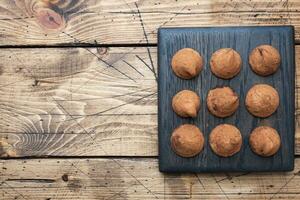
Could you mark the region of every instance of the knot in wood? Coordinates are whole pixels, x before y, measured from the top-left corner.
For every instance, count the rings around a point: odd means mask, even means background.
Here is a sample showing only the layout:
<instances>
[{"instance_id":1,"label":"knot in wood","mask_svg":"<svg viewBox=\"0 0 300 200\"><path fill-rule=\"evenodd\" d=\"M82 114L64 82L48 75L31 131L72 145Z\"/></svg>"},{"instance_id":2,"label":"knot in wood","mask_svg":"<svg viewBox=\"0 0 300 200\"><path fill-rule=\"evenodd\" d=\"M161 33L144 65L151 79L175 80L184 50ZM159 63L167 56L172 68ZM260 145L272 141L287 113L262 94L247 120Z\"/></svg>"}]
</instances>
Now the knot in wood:
<instances>
[{"instance_id":1,"label":"knot in wood","mask_svg":"<svg viewBox=\"0 0 300 200\"><path fill-rule=\"evenodd\" d=\"M39 8L35 14L35 15L40 25L44 28L50 30L60 30L64 28L65 26L65 20L62 14L61 14L53 9L49 8Z\"/></svg>"},{"instance_id":2,"label":"knot in wood","mask_svg":"<svg viewBox=\"0 0 300 200\"><path fill-rule=\"evenodd\" d=\"M0 157L16 157L16 155L17 155L15 150L12 145L7 142L6 139L1 139L0 137Z\"/></svg>"},{"instance_id":3,"label":"knot in wood","mask_svg":"<svg viewBox=\"0 0 300 200\"><path fill-rule=\"evenodd\" d=\"M65 183L66 182L70 179L69 178L67 174L63 174L62 179Z\"/></svg>"},{"instance_id":4,"label":"knot in wood","mask_svg":"<svg viewBox=\"0 0 300 200\"><path fill-rule=\"evenodd\" d=\"M108 53L108 48L104 47L99 47L101 48L97 48L97 53L101 55L107 55Z\"/></svg>"}]
</instances>

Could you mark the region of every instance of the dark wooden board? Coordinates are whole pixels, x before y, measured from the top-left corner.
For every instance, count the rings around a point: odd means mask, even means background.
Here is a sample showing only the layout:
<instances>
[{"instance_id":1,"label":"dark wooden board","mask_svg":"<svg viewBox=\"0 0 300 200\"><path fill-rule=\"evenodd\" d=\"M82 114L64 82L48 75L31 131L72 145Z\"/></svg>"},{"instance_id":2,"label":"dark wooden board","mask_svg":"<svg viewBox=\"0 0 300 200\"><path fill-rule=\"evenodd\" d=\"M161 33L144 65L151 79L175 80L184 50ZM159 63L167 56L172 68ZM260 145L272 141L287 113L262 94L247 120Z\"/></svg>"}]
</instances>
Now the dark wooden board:
<instances>
[{"instance_id":1,"label":"dark wooden board","mask_svg":"<svg viewBox=\"0 0 300 200\"><path fill-rule=\"evenodd\" d=\"M159 71L158 98L159 155L159 167L161 172L193 172L216 171L291 171L294 167L294 137L295 127L294 113L295 109L294 90L295 63L294 58L294 30L292 26L271 27L229 27L207 28L163 28L159 30L158 41L158 61ZM264 83L269 84L276 88L280 96L280 105L276 112L272 116L263 119L252 116L246 109L244 104L246 92L256 83ZM204 150L198 155L192 158L183 158L176 155L172 150L170 146L170 137L173 130L180 125L185 123L189 123L197 125L202 131L205 138L205 143ZM243 138L243 145L240 152L229 158L222 158L214 154L211 150L208 143L208 137L212 129L217 125L224 123L228 123L237 126L241 131ZM229 86L239 95L240 101L240 105L238 110L233 116L224 119L217 118L210 114L206 106L206 97L209 90L221 86ZM216 77L210 72L209 60L213 52L221 48L234 48L241 56L243 60L243 64L241 72L235 78L228 80L223 80ZM270 44L279 50L282 60L279 70L273 75L266 77L262 77L255 74L250 68L248 61L248 56L252 49L261 44ZM191 80L184 80L176 77L172 70L170 65L171 59L175 52L182 48L192 48L198 51L203 57L205 62L203 70L199 76ZM257 155L252 152L248 143L248 138L251 131L259 125L268 125L276 129L279 133L281 137L281 147L277 153L272 157L264 158ZM191 89L200 95L201 101L201 108L197 118L193 119L185 119L178 116L173 112L171 105L172 98L176 93L183 89Z\"/></svg>"}]
</instances>

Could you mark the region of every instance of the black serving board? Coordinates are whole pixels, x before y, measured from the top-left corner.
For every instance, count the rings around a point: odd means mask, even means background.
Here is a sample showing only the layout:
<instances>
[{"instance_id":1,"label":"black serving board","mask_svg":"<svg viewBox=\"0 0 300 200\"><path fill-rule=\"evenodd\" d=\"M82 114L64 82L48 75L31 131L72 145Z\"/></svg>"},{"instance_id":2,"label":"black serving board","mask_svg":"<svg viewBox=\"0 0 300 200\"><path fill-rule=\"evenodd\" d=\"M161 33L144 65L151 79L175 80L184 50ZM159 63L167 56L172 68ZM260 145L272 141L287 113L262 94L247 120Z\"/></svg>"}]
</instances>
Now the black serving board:
<instances>
[{"instance_id":1,"label":"black serving board","mask_svg":"<svg viewBox=\"0 0 300 200\"><path fill-rule=\"evenodd\" d=\"M289 171L294 169L294 143L295 121L294 117L295 107L294 91L295 83L294 36L294 30L292 26L274 26L272 27L225 27L203 28L160 28L158 34L158 64L159 68L158 97L159 158L159 169L163 172L174 172L243 171ZM276 88L280 96L280 105L276 112L271 116L267 118L258 118L253 116L246 110L245 103L245 96L247 92L253 85L258 83L264 83L269 84ZM177 155L172 151L170 144L170 137L174 129L183 123L188 123L197 125L203 133L205 138L205 145L203 151L197 156L190 158L184 158ZM242 134L243 138L243 144L240 152L229 158L223 158L214 154L210 148L208 141L209 135L212 129L222 123L232 124L238 127ZM224 119L215 117L209 112L206 106L206 98L209 90L221 86L229 86L239 95L240 103L238 111L233 115ZM212 53L221 48L233 48L241 55L243 62L241 72L235 77L229 80L225 80L215 77L210 70L209 61ZM259 76L252 71L248 62L248 57L252 49L261 44L268 44L273 46L279 50L282 60L278 71L273 75L266 77ZM266 158L258 156L252 152L248 143L248 139L252 130L259 125L267 125L273 127L279 132L281 139L281 146L278 152L274 156ZM177 77L173 72L171 66L171 61L173 54L183 48L192 48L198 51L204 57L204 68L198 77L191 80L184 80ZM178 92L184 89L189 89L198 93L201 99L201 108L196 119L192 119L181 118L174 113L171 106L172 97Z\"/></svg>"}]
</instances>

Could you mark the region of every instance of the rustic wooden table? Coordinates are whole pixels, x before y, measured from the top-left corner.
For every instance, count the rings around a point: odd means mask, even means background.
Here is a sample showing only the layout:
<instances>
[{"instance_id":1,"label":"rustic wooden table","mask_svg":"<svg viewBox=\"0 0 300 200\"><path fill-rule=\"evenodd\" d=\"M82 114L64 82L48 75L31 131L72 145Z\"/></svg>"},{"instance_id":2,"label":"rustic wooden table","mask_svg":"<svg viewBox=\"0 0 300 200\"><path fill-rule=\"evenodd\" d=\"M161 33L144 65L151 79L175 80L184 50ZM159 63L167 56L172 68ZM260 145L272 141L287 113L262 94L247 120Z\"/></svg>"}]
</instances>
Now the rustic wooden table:
<instances>
[{"instance_id":1,"label":"rustic wooden table","mask_svg":"<svg viewBox=\"0 0 300 200\"><path fill-rule=\"evenodd\" d=\"M300 0L273 1L261 0L201 0L147 0L15 0L3 0L0 4L0 113L0 199L180 199L184 198L199 199L300 199L300 139L298 102L299 84L295 92L297 106L295 171L286 173L219 173L185 174L163 174L158 171L157 154L157 50L156 45L157 27L178 26L257 25L295 25L296 44L300 44ZM296 45L296 64L300 68L300 46Z\"/></svg>"}]
</instances>

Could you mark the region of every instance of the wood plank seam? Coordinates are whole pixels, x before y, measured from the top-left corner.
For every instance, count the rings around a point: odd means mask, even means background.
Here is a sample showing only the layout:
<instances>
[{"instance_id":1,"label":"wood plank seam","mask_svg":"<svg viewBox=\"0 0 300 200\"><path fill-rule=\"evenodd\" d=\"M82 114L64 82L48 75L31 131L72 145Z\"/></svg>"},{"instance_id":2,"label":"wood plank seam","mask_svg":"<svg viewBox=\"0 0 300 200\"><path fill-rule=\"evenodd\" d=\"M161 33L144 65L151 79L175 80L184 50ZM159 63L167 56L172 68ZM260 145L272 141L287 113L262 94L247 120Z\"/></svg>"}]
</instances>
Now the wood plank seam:
<instances>
[{"instance_id":1,"label":"wood plank seam","mask_svg":"<svg viewBox=\"0 0 300 200\"><path fill-rule=\"evenodd\" d=\"M0 16L1 24L1 33L3 36L0 40L3 45L11 46L25 44L21 41L27 40L25 45L42 45L55 46L75 44L78 45L93 44L97 41L102 44L135 44L139 43L140 37L144 35L143 30L138 27L138 13L143 14L144 21L147 26L148 43L156 43L156 29L162 26L194 26L241 25L246 24L251 25L294 24L296 27L296 38L298 42L299 35L297 19L299 4L296 0L271 2L267 1L255 2L246 1L240 2L225 0L227 1L207 1L199 2L194 0L186 2L176 1L169 3L165 1L156 2L148 1L127 2L114 0L109 4L105 2L83 1L75 3L68 2L64 5L56 1L42 1L32 0L32 5L25 1L2 2L1 7L5 12ZM66 31L70 34L76 33L80 43L75 42L70 38L60 33L61 30ZM177 19L166 25L163 24L174 15L178 15ZM139 6L139 11L136 10L135 3ZM147 41L143 39L142 43L147 45ZM120 35L125 35L125 37L120 37ZM189 20L185 21L188 16Z\"/></svg>"},{"instance_id":2,"label":"wood plank seam","mask_svg":"<svg viewBox=\"0 0 300 200\"><path fill-rule=\"evenodd\" d=\"M4 194L3 199L11 199L17 196L22 199L22 195L27 199L44 199L48 198L56 199L60 199L64 196L72 195L73 198L97 199L102 198L109 199L124 198L128 199L135 198L153 199L156 198L140 185L133 178L128 176L126 172L116 165L115 166L109 165L113 162L109 159L42 159L24 160L9 160L6 162L0 162L3 169L1 176L2 181L0 189L0 194ZM182 174L181 176L169 174L162 174L157 171L157 161L154 159L138 159L129 158L127 159L118 159L119 162L159 198L175 199L180 198L201 198L214 199L218 198L229 199L271 199L287 199L298 198L299 194L297 181L299 180L299 160L297 160L295 172L287 173L252 173L248 174L240 173L220 173L208 174L209 173L195 174L203 180L203 187L194 174ZM71 163L78 163L79 166L73 167ZM34 170L33 166L41 170ZM46 187L48 191L42 191Z\"/></svg>"}]
</instances>

